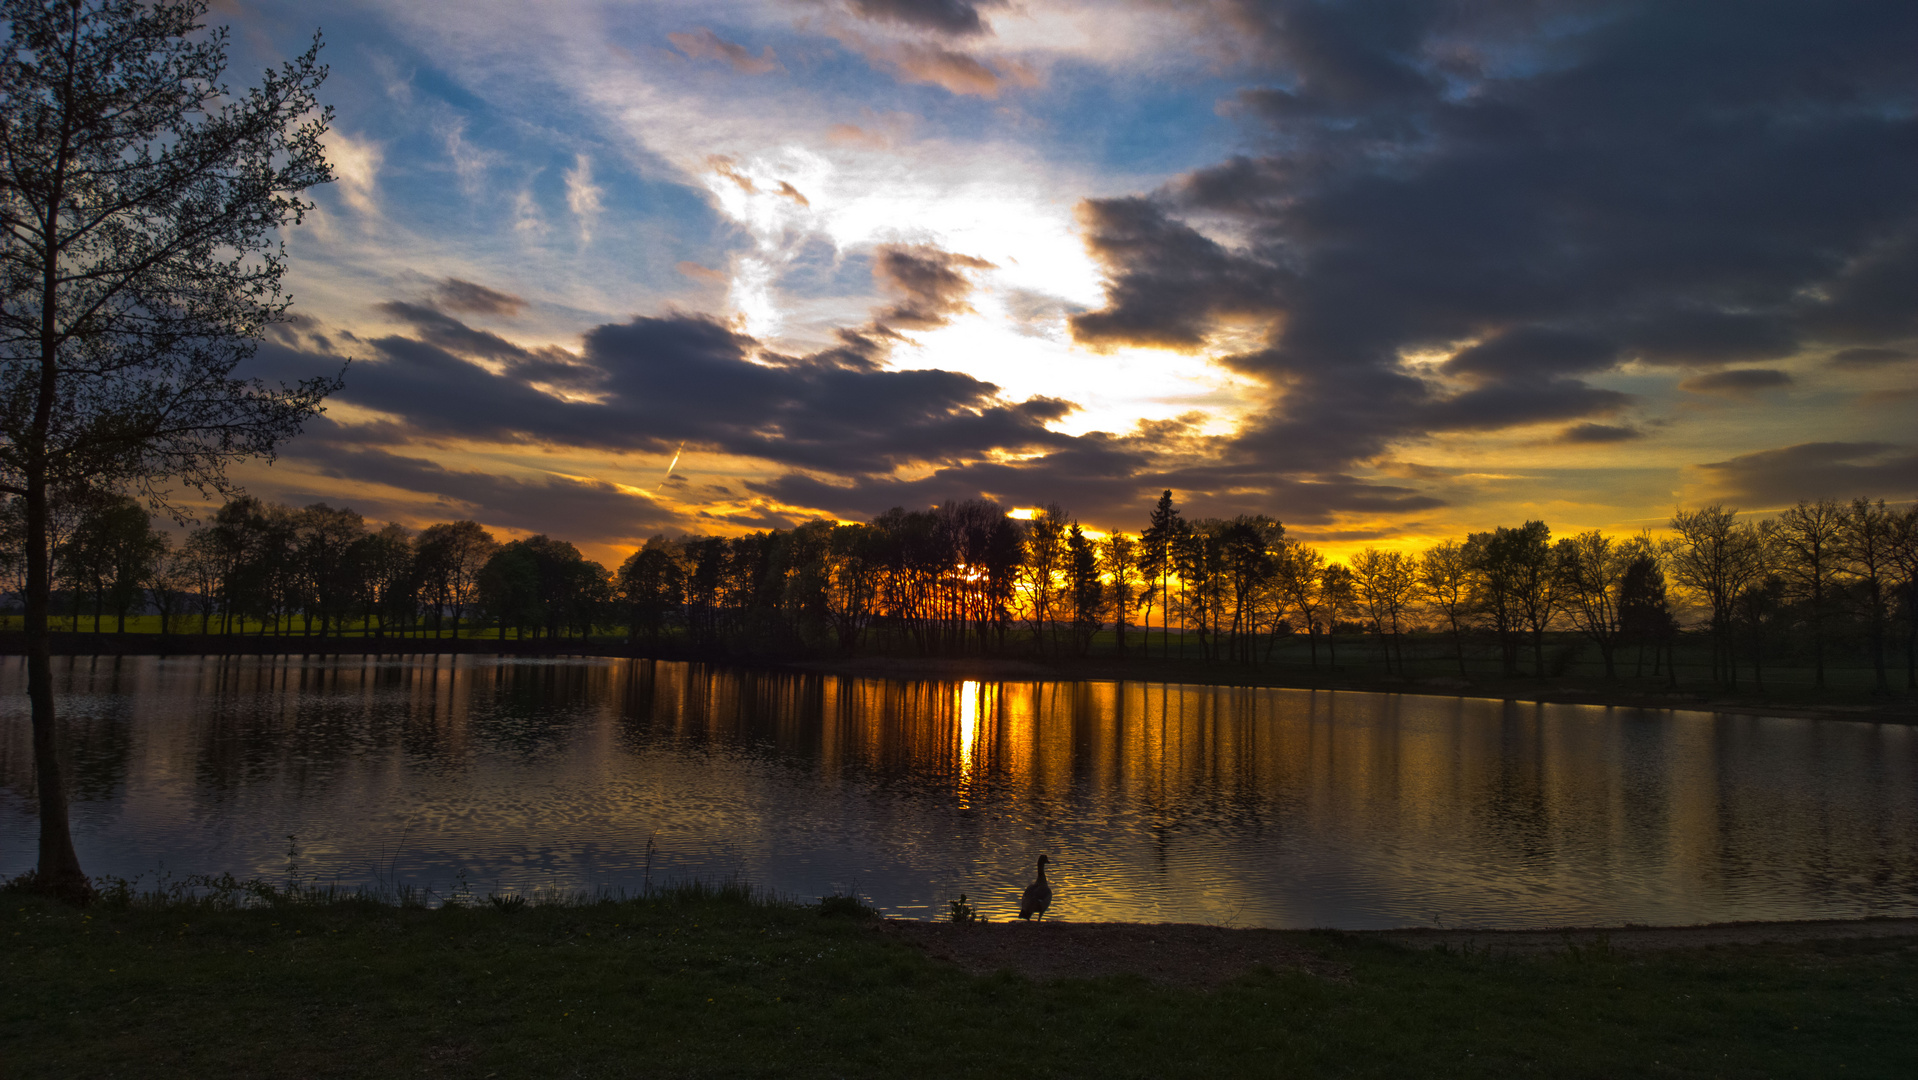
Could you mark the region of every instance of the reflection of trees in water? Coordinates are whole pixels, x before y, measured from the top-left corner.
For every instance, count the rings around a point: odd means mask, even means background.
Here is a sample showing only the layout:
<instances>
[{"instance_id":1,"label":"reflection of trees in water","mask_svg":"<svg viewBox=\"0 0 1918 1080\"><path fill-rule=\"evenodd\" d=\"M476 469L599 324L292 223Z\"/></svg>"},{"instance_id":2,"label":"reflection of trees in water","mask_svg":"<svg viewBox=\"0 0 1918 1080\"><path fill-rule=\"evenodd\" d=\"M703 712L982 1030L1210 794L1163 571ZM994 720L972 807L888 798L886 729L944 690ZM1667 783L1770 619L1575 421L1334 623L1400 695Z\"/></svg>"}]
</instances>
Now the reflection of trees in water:
<instances>
[{"instance_id":1,"label":"reflection of trees in water","mask_svg":"<svg viewBox=\"0 0 1918 1080\"><path fill-rule=\"evenodd\" d=\"M471 703L468 709L471 737L483 748L525 759L543 758L561 750L590 715L590 707L608 688L608 666L598 663L500 661L474 671Z\"/></svg>"},{"instance_id":2,"label":"reflection of trees in water","mask_svg":"<svg viewBox=\"0 0 1918 1080\"><path fill-rule=\"evenodd\" d=\"M1491 758L1492 767L1482 784L1474 809L1478 829L1485 840L1531 867L1554 856L1557 849L1553 834L1553 805L1547 790L1548 769L1539 706L1505 701L1499 723L1500 752Z\"/></svg>"},{"instance_id":3,"label":"reflection of trees in water","mask_svg":"<svg viewBox=\"0 0 1918 1080\"><path fill-rule=\"evenodd\" d=\"M73 701L77 789L87 801L113 803L143 785L190 784L194 815L213 821L259 799L328 801L368 788L409 798L401 773L472 770L492 799L511 798L521 765L579 755L579 782L606 785L609 821L630 807L706 801L726 827L777 830L795 818L805 842L872 844L914 859L988 865L1031 843L1096 853L1135 888L1157 871L1174 875L1175 892L1200 868L1248 895L1278 895L1298 871L1338 877L1341 888L1454 890L1451 894L1604 892L1606 879L1633 880L1646 896L1798 895L1815 903L1910 903L1918 876L1918 733L1903 728L1643 714L1485 702L1133 683L904 682L644 661L506 662L470 657L386 661L354 659L63 660ZM24 794L31 779L25 722L10 719L0 739L0 779ZM631 769L601 768L600 748L641 762Z\"/></svg>"},{"instance_id":4,"label":"reflection of trees in water","mask_svg":"<svg viewBox=\"0 0 1918 1080\"><path fill-rule=\"evenodd\" d=\"M635 661L625 667L619 692L621 746L634 755L671 747L748 754L787 770L815 770L911 801L955 799L969 809L999 809L1045 828L1058 819L1121 815L1147 820L1166 833L1222 828L1265 830L1280 799L1272 790L1276 767L1264 749L1266 734L1246 717L1256 705L1255 692L1184 693L1137 684L905 682Z\"/></svg>"}]
</instances>

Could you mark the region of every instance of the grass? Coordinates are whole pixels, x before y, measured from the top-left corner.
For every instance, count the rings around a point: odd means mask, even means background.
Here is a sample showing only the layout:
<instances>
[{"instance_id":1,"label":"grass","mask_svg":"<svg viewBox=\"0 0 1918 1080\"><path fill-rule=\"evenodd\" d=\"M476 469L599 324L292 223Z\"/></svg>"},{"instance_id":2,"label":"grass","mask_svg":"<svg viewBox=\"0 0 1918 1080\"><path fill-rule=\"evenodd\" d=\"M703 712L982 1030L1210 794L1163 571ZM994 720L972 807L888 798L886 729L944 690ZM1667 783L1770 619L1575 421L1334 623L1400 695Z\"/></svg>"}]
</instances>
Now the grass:
<instances>
[{"instance_id":1,"label":"grass","mask_svg":"<svg viewBox=\"0 0 1918 1080\"><path fill-rule=\"evenodd\" d=\"M1541 958L1419 951L1349 934L1300 934L1300 941L1351 972L1348 979L1257 969L1211 992L1161 987L1132 976L1036 983L1012 973L968 976L876 931L871 920L821 917L819 908L753 896L746 890L687 887L642 899L422 906L263 890L68 909L23 893L0 893L0 1042L5 1076L371 1076L1488 1076L1906 1077L1918 1074L1918 941L1907 939L1628 955L1594 948Z\"/></svg>"}]
</instances>

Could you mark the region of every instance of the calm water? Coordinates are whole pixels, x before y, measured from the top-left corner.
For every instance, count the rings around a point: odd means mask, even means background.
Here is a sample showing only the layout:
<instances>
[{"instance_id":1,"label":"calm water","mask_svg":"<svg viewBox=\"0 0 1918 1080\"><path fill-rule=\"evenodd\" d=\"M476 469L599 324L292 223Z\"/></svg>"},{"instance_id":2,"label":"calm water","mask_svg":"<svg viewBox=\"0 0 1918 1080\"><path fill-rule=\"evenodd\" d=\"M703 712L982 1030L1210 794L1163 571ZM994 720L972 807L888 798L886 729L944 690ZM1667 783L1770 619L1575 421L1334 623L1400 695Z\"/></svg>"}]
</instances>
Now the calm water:
<instances>
[{"instance_id":1,"label":"calm water","mask_svg":"<svg viewBox=\"0 0 1918 1080\"><path fill-rule=\"evenodd\" d=\"M448 890L463 876L480 893L542 886L640 888L653 836L652 880L735 874L802 898L854 887L893 913L931 918L962 891L994 918L1010 915L1036 854L1049 853L1059 917L1357 928L1438 924L1512 927L1918 914L1918 730L1903 726L1384 695L1139 684L895 682L619 659L58 658L56 675L72 730L76 843L90 873L125 876L214 872L283 877L288 833L319 880L408 882ZM0 875L31 867L35 833L23 661L0 660Z\"/></svg>"}]
</instances>

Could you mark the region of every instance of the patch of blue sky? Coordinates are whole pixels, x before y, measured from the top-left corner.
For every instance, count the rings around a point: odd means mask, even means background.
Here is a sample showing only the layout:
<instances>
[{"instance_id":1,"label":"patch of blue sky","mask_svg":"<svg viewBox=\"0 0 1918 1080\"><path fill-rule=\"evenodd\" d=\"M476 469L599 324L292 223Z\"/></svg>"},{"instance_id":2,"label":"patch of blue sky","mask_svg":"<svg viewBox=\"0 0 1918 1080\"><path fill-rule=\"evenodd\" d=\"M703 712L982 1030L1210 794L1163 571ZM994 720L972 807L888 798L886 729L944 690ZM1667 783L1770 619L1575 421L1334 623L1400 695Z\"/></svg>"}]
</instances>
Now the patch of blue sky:
<instances>
[{"instance_id":1,"label":"patch of blue sky","mask_svg":"<svg viewBox=\"0 0 1918 1080\"><path fill-rule=\"evenodd\" d=\"M1101 169L1119 170L1132 176L1168 175L1217 162L1221 145L1233 142L1240 127L1235 120L1222 114L1218 106L1240 84L1211 77L1166 83L1129 77L1128 73L1098 66L1064 63L1054 66L1045 91L1034 95L1024 107L1046 124L1046 137L1041 144L1049 157Z\"/></svg>"},{"instance_id":2,"label":"patch of blue sky","mask_svg":"<svg viewBox=\"0 0 1918 1080\"><path fill-rule=\"evenodd\" d=\"M874 292L871 253L840 251L825 236L813 236L797 247L784 267L778 283L781 290L795 298L809 298L859 296Z\"/></svg>"}]
</instances>

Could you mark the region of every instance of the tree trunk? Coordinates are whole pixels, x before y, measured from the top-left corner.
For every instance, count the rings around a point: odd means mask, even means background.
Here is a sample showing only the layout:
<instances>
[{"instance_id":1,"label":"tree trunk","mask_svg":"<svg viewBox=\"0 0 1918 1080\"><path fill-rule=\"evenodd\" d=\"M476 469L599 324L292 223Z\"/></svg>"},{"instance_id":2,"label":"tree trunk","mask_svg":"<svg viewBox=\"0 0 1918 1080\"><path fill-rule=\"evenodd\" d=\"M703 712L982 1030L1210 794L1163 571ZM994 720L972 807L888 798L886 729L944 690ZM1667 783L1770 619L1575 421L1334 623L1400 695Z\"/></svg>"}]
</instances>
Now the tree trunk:
<instances>
[{"instance_id":1,"label":"tree trunk","mask_svg":"<svg viewBox=\"0 0 1918 1080\"><path fill-rule=\"evenodd\" d=\"M81 867L71 837L66 783L61 758L61 743L52 684L49 617L50 601L50 554L48 548L49 496L43 474L28 478L27 529L28 584L25 600L25 623L28 651L28 678L40 829L37 867L33 879L34 886L67 902L85 904L94 896L91 884Z\"/></svg>"}]
</instances>

